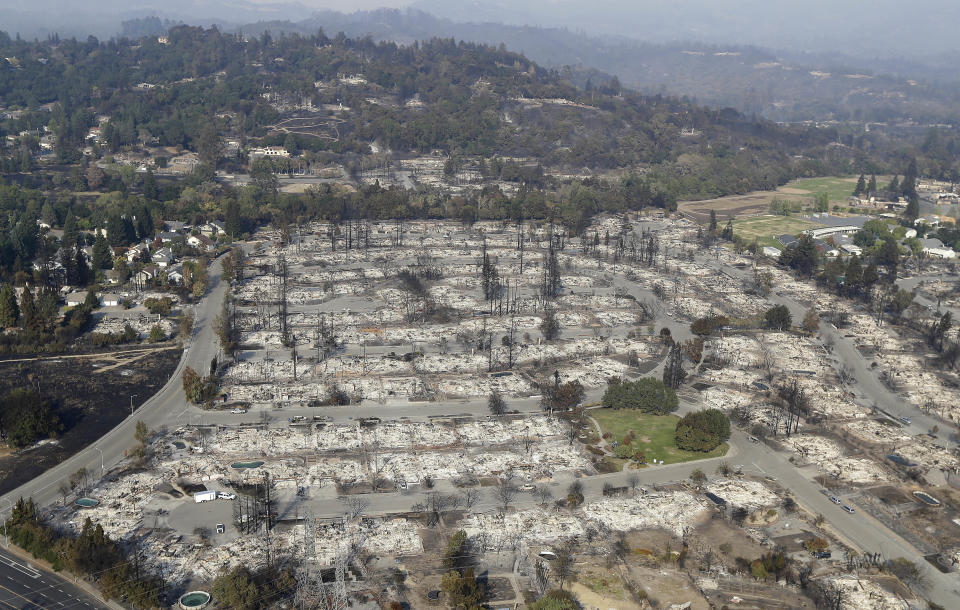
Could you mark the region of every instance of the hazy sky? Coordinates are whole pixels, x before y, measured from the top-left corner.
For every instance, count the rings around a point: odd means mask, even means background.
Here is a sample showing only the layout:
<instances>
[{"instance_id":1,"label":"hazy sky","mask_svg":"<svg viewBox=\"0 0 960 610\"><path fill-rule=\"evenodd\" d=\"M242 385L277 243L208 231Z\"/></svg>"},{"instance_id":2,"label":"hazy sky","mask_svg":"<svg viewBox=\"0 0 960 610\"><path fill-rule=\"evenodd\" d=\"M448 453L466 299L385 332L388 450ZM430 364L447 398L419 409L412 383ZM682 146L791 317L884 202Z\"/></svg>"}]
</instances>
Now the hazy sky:
<instances>
[{"instance_id":1,"label":"hazy sky","mask_svg":"<svg viewBox=\"0 0 960 610\"><path fill-rule=\"evenodd\" d=\"M490 22L563 27L595 35L628 37L651 42L697 41L721 44L757 45L766 47L878 57L922 55L958 50L960 43L955 29L960 22L959 0L794 0L162 0L0 0L0 29L31 38L55 31L63 35L95 34L102 37L117 34L121 20L152 15L199 24L216 23L238 25L259 21L283 20L298 21L309 17L314 10L329 9L347 12L384 7L414 7L454 21Z\"/></svg>"}]
</instances>

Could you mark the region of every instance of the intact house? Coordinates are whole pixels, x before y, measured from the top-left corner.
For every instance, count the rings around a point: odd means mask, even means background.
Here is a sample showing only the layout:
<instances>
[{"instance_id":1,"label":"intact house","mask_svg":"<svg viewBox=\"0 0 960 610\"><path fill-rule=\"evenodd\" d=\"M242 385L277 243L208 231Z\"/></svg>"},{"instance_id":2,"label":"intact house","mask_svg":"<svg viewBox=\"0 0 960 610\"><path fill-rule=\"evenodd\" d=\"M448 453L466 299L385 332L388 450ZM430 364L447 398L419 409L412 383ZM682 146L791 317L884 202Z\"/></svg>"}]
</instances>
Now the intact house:
<instances>
[{"instance_id":1,"label":"intact house","mask_svg":"<svg viewBox=\"0 0 960 610\"><path fill-rule=\"evenodd\" d=\"M67 294L65 298L65 302L68 307L74 307L82 305L86 301L87 295L87 291L79 291Z\"/></svg>"},{"instance_id":2,"label":"intact house","mask_svg":"<svg viewBox=\"0 0 960 610\"><path fill-rule=\"evenodd\" d=\"M944 259L956 259L957 253L952 249L943 244L939 239L933 238L921 239L922 251L924 253L930 257Z\"/></svg>"},{"instance_id":3,"label":"intact house","mask_svg":"<svg viewBox=\"0 0 960 610\"><path fill-rule=\"evenodd\" d=\"M216 220L205 224L199 227L200 234L210 238L214 238L221 234L226 234L225 224L221 221Z\"/></svg>"},{"instance_id":4,"label":"intact house","mask_svg":"<svg viewBox=\"0 0 960 610\"><path fill-rule=\"evenodd\" d=\"M215 243L207 237L203 235L191 235L186 239L186 243L190 246L199 250L208 251L212 251L215 247Z\"/></svg>"},{"instance_id":5,"label":"intact house","mask_svg":"<svg viewBox=\"0 0 960 610\"><path fill-rule=\"evenodd\" d=\"M133 280L137 288L142 290L145 287L159 274L159 267L156 265L147 265L133 276Z\"/></svg>"},{"instance_id":6,"label":"intact house","mask_svg":"<svg viewBox=\"0 0 960 610\"><path fill-rule=\"evenodd\" d=\"M149 247L145 244L140 243L130 247L127 251L126 256L128 264L131 264L139 260L142 260L145 254L149 251Z\"/></svg>"},{"instance_id":7,"label":"intact house","mask_svg":"<svg viewBox=\"0 0 960 610\"><path fill-rule=\"evenodd\" d=\"M170 266L166 271L167 281L172 284L182 285L184 280L183 269L182 263Z\"/></svg>"},{"instance_id":8,"label":"intact house","mask_svg":"<svg viewBox=\"0 0 960 610\"><path fill-rule=\"evenodd\" d=\"M159 266L160 268L164 268L170 265L174 259L171 249L166 246L155 251L151 257L152 262Z\"/></svg>"},{"instance_id":9,"label":"intact house","mask_svg":"<svg viewBox=\"0 0 960 610\"><path fill-rule=\"evenodd\" d=\"M157 234L157 238L159 238L163 244L172 242L181 236L181 234L177 232L171 231L165 231Z\"/></svg>"}]
</instances>

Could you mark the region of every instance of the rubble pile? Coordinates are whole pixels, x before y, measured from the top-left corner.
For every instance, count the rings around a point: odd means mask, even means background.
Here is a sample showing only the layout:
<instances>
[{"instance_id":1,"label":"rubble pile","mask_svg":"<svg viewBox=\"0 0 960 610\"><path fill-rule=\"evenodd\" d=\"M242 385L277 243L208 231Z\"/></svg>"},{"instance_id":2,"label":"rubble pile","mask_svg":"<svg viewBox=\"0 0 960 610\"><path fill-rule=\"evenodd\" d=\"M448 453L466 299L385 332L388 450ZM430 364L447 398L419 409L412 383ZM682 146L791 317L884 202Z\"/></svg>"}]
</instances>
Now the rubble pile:
<instances>
[{"instance_id":1,"label":"rubble pile","mask_svg":"<svg viewBox=\"0 0 960 610\"><path fill-rule=\"evenodd\" d=\"M503 514L499 512L472 514L463 522L463 529L467 534L475 548L482 552L516 548L521 539L526 543L549 543L584 535L585 531L582 520L576 516L552 511L542 508L534 508Z\"/></svg>"},{"instance_id":2,"label":"rubble pile","mask_svg":"<svg viewBox=\"0 0 960 610\"><path fill-rule=\"evenodd\" d=\"M582 512L586 518L610 530L617 531L628 531L636 529L665 529L681 536L685 528L694 524L706 510L702 502L691 494L686 492L654 492L628 498L608 498L584 505Z\"/></svg>"},{"instance_id":3,"label":"rubble pile","mask_svg":"<svg viewBox=\"0 0 960 610\"><path fill-rule=\"evenodd\" d=\"M843 591L842 600L842 610L860 610L866 608L873 610L907 610L911 606L895 594L887 590L875 582L853 576L831 576L829 580L833 586Z\"/></svg>"},{"instance_id":4,"label":"rubble pile","mask_svg":"<svg viewBox=\"0 0 960 610\"><path fill-rule=\"evenodd\" d=\"M107 316L100 319L93 329L92 333L115 334L122 333L127 325L134 329L140 339L148 338L154 326L160 326L164 338L170 337L174 334L175 324L167 319L145 313L138 313L124 312L122 317Z\"/></svg>"},{"instance_id":5,"label":"rubble pile","mask_svg":"<svg viewBox=\"0 0 960 610\"><path fill-rule=\"evenodd\" d=\"M780 500L775 493L762 483L754 480L735 478L724 478L710 481L705 488L709 491L726 500L728 506L746 508L751 511L778 505Z\"/></svg>"}]
</instances>

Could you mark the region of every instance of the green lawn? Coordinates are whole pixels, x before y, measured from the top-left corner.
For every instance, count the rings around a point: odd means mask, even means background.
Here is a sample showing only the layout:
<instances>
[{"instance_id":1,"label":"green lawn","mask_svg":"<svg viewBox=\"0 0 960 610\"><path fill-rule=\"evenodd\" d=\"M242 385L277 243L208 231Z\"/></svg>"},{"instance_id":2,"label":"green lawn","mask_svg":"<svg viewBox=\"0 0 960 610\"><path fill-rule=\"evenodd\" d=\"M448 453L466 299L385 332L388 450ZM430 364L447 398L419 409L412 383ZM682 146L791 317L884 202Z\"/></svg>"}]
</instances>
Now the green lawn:
<instances>
[{"instance_id":1,"label":"green lawn","mask_svg":"<svg viewBox=\"0 0 960 610\"><path fill-rule=\"evenodd\" d=\"M618 440L622 446L625 435L632 430L634 434L634 438L630 445L633 450L643 450L648 461L655 459L662 460L667 464L724 456L729 448L725 442L709 453L685 451L676 447L674 439L676 424L679 418L673 415L661 416L644 414L633 410L617 410L604 408L590 410L586 413L597 421L603 433L610 433L613 437L608 441Z\"/></svg>"},{"instance_id":2,"label":"green lawn","mask_svg":"<svg viewBox=\"0 0 960 610\"><path fill-rule=\"evenodd\" d=\"M805 191L812 197L818 193L823 192L828 193L830 202L843 204L847 198L851 196L856 185L856 176L849 178L843 178L829 177L800 179L790 182L783 187L785 189L794 189Z\"/></svg>"},{"instance_id":3,"label":"green lawn","mask_svg":"<svg viewBox=\"0 0 960 610\"><path fill-rule=\"evenodd\" d=\"M824 226L807 220L794 217L769 215L735 220L733 224L735 234L745 239L749 242L755 239L762 245L767 245L777 247L782 247L776 240L777 235L786 234L795 235L806 229L823 227Z\"/></svg>"}]
</instances>

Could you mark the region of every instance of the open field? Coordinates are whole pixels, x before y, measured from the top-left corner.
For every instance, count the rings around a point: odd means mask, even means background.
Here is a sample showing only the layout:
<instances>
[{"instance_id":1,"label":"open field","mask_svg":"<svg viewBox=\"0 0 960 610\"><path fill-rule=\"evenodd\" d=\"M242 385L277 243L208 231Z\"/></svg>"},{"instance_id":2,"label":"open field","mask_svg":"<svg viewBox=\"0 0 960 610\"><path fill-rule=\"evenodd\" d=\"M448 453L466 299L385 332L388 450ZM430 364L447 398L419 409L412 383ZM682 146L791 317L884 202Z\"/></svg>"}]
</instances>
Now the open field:
<instances>
[{"instance_id":1,"label":"open field","mask_svg":"<svg viewBox=\"0 0 960 610\"><path fill-rule=\"evenodd\" d=\"M708 453L685 451L676 447L674 437L678 417L673 415L661 416L651 415L629 410L597 409L589 412L591 417L597 422L603 433L611 433L610 443L615 440L622 446L628 433L632 431L635 436L629 444L634 451L643 451L649 462L654 459L662 460L667 464L718 457L725 454L728 447L725 443Z\"/></svg>"},{"instance_id":2,"label":"open field","mask_svg":"<svg viewBox=\"0 0 960 610\"><path fill-rule=\"evenodd\" d=\"M802 202L803 206L812 205L814 195L826 191L832 204L842 204L851 195L856 183L857 177L836 178L831 177L795 180L773 191L758 191L747 194L714 199L679 203L678 209L680 213L700 224L706 224L709 220L710 211L714 210L721 225L729 218L740 218L766 214L769 210L770 202L776 198ZM880 177L877 183L884 184Z\"/></svg>"},{"instance_id":3,"label":"open field","mask_svg":"<svg viewBox=\"0 0 960 610\"><path fill-rule=\"evenodd\" d=\"M734 233L748 241L757 240L761 245L768 246L781 247L775 238L779 235L788 234L794 235L804 230L823 226L811 221L793 217L768 215L734 221Z\"/></svg>"},{"instance_id":4,"label":"open field","mask_svg":"<svg viewBox=\"0 0 960 610\"><path fill-rule=\"evenodd\" d=\"M832 177L823 178L815 178L795 180L780 188L778 192L788 195L792 194L811 197L817 193L826 192L829 197L831 204L842 203L851 196L856 185L857 177L840 178Z\"/></svg>"}]
</instances>

